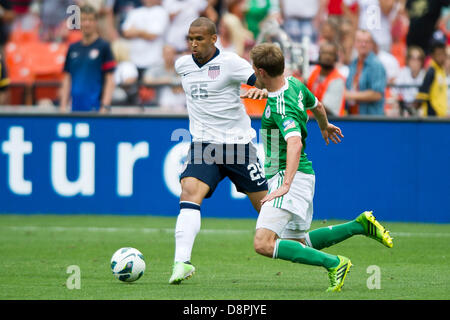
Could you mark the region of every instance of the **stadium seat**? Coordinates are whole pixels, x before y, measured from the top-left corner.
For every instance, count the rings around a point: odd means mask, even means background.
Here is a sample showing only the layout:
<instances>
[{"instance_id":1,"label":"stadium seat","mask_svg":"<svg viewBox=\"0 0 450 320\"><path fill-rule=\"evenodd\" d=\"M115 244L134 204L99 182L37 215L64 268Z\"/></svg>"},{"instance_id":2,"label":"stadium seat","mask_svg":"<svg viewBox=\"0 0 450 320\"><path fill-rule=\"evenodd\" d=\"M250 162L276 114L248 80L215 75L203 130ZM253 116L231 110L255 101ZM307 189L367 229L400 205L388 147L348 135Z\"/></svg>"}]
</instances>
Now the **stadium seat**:
<instances>
[{"instance_id":1,"label":"stadium seat","mask_svg":"<svg viewBox=\"0 0 450 320\"><path fill-rule=\"evenodd\" d=\"M15 42L8 42L5 47L5 62L9 78L11 83L10 88L10 103L13 105L18 105L31 104L32 101L30 88L34 78L34 76L30 67L30 61L23 46L19 45Z\"/></svg>"},{"instance_id":2,"label":"stadium seat","mask_svg":"<svg viewBox=\"0 0 450 320\"><path fill-rule=\"evenodd\" d=\"M5 52L5 59L9 75L12 85L12 104L23 104L23 90L19 90L21 86L25 87L35 85L35 89L32 93L35 98L33 102L46 98L53 100L57 99L59 85L55 84L61 81L63 73L63 67L67 50L67 44L49 43L31 41L29 42L10 42L6 45ZM44 86L46 81L50 86Z\"/></svg>"},{"instance_id":3,"label":"stadium seat","mask_svg":"<svg viewBox=\"0 0 450 320\"><path fill-rule=\"evenodd\" d=\"M29 30L24 30L20 27L16 27L10 34L10 36L9 40L16 43L39 42L39 30L38 28Z\"/></svg>"},{"instance_id":4,"label":"stadium seat","mask_svg":"<svg viewBox=\"0 0 450 320\"><path fill-rule=\"evenodd\" d=\"M34 96L35 102L44 99L57 100L59 87L58 83L62 80L63 70L67 49L67 45L58 43L32 43L29 48L30 52L30 57L32 72L34 76L34 81L35 85L34 92Z\"/></svg>"}]
</instances>

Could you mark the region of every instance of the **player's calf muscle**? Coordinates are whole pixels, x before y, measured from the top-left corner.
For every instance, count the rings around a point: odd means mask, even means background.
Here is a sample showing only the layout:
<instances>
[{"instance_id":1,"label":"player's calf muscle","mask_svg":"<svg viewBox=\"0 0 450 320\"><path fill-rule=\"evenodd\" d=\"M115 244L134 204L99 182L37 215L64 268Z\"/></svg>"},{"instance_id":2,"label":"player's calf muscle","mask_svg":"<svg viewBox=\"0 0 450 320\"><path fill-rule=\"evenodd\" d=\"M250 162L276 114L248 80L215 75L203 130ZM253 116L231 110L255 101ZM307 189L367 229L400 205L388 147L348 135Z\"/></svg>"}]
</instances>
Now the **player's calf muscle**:
<instances>
[{"instance_id":1,"label":"player's calf muscle","mask_svg":"<svg viewBox=\"0 0 450 320\"><path fill-rule=\"evenodd\" d=\"M268 257L272 257L273 255L276 239L276 235L272 232L266 232L266 231L262 229L258 229L255 235L254 242L254 248L257 253Z\"/></svg>"}]
</instances>

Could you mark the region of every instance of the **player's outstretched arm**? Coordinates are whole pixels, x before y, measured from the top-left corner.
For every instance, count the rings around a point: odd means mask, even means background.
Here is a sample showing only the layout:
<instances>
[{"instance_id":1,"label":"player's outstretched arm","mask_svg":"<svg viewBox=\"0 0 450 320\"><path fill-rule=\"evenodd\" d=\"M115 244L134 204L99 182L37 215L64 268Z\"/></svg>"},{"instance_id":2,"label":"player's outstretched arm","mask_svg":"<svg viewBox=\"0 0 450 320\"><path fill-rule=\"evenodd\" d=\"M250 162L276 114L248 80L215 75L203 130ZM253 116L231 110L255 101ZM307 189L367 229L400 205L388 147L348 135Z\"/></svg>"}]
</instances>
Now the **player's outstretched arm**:
<instances>
[{"instance_id":1,"label":"player's outstretched arm","mask_svg":"<svg viewBox=\"0 0 450 320\"><path fill-rule=\"evenodd\" d=\"M319 101L317 106L310 110L313 112L314 116L317 121L323 137L328 146L330 138L335 144L342 142L340 138L344 137L342 133L340 128L328 122L328 118L327 117L325 108L323 104Z\"/></svg>"}]
</instances>

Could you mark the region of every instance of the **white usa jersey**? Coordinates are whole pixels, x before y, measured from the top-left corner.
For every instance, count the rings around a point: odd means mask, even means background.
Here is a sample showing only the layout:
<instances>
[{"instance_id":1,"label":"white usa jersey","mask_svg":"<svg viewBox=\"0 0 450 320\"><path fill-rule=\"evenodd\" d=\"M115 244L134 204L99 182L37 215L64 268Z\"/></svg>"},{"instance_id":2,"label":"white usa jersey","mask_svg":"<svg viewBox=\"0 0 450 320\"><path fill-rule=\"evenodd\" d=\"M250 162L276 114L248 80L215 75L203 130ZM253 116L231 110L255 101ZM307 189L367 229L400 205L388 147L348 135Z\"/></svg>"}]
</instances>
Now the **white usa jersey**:
<instances>
[{"instance_id":1,"label":"white usa jersey","mask_svg":"<svg viewBox=\"0 0 450 320\"><path fill-rule=\"evenodd\" d=\"M233 52L221 52L217 49L215 55L205 65L200 65L194 60L192 55L186 55L179 58L175 63L175 69L182 79L182 85L186 95L187 107L189 115L189 128L193 141L199 141L213 143L245 144L250 142L257 134L251 126L251 121L240 98L240 91L241 83L247 83L250 78L250 85L256 79L253 75L254 71L248 62Z\"/></svg>"}]
</instances>

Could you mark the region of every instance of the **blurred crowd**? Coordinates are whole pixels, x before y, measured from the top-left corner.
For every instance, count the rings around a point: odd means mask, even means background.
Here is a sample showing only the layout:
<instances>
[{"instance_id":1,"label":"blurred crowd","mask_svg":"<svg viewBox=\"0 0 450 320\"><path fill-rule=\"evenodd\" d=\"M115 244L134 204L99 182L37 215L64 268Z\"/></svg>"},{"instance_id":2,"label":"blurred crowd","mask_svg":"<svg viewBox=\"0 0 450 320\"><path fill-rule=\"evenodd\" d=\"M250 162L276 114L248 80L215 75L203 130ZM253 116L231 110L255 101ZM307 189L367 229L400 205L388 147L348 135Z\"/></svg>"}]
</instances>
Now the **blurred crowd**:
<instances>
[{"instance_id":1,"label":"blurred crowd","mask_svg":"<svg viewBox=\"0 0 450 320\"><path fill-rule=\"evenodd\" d=\"M42 95L32 104L49 104L67 110L72 104L72 111L80 110L70 98L74 93L73 87L81 76L77 74L81 66L68 63L70 59L82 53L79 41L85 41L84 26L79 9L87 6L94 11L90 26L102 41L91 45L90 57L104 59L99 66L102 73L110 76L99 81L110 89L101 88L102 101L97 108L120 106L137 106L157 108L170 112L186 112L185 99L180 80L174 69L174 62L180 55L190 53L186 38L190 23L199 16L208 17L217 24L218 35L217 46L220 50L232 51L248 60L251 47L260 42L278 42L286 56L286 75L298 76L324 104L329 114L336 116L360 115L399 116L429 116L448 117L450 113L450 36L450 0L0 0L0 45L1 55L0 104L15 104L11 95L25 78L34 83L39 79L36 72L23 72L23 60L17 58L21 48L28 48L23 54L37 52L27 42L61 46L64 57L58 59L60 73L52 79L61 85L49 96ZM90 90L91 84L85 84L79 90ZM255 114L261 111L252 109Z\"/></svg>"}]
</instances>

